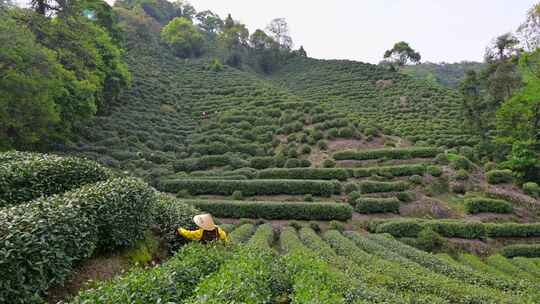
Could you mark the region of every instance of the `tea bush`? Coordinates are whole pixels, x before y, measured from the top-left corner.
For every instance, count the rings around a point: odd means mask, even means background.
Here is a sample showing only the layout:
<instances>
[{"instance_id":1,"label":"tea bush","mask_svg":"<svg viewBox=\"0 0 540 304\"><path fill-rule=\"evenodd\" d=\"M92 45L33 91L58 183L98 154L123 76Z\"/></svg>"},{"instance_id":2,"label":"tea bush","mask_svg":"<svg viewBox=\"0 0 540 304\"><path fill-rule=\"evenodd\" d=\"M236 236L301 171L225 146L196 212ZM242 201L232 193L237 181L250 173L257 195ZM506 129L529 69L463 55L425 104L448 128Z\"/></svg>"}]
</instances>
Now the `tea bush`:
<instances>
[{"instance_id":1,"label":"tea bush","mask_svg":"<svg viewBox=\"0 0 540 304\"><path fill-rule=\"evenodd\" d=\"M539 197L540 195L540 187L537 183L531 182L526 182L528 183L524 183L522 187L523 191L529 195L535 197Z\"/></svg>"},{"instance_id":2,"label":"tea bush","mask_svg":"<svg viewBox=\"0 0 540 304\"><path fill-rule=\"evenodd\" d=\"M259 171L258 176L259 179L302 179L307 180L311 179L320 180L329 180L336 179L341 181L345 180L349 177L348 170L341 168L296 168L292 169L268 169Z\"/></svg>"},{"instance_id":3,"label":"tea bush","mask_svg":"<svg viewBox=\"0 0 540 304\"><path fill-rule=\"evenodd\" d=\"M0 283L0 299L4 302L23 303L31 299L36 302L49 286L62 283L67 279L76 263L89 257L96 250L107 251L131 246L144 237L144 233L152 221L151 214L155 193L151 188L140 180L126 178L116 179L85 186L64 194L41 198L16 206L0 209L0 269L4 275Z\"/></svg>"},{"instance_id":4,"label":"tea bush","mask_svg":"<svg viewBox=\"0 0 540 304\"><path fill-rule=\"evenodd\" d=\"M7 204L12 205L31 200L43 195L48 196L54 194L61 193L85 185L108 179L112 177L112 173L108 170L95 162L84 159L68 157L61 157L54 155L26 153L10 153L3 159L11 159L11 161L0 164L0 202L5 201L4 206Z\"/></svg>"},{"instance_id":5,"label":"tea bush","mask_svg":"<svg viewBox=\"0 0 540 304\"><path fill-rule=\"evenodd\" d=\"M434 157L441 151L436 148L427 148L416 147L412 148L383 149L355 151L354 150L344 151L337 152L332 155L335 160L365 160L386 158L389 159L399 159L422 158L429 158Z\"/></svg>"},{"instance_id":6,"label":"tea bush","mask_svg":"<svg viewBox=\"0 0 540 304\"><path fill-rule=\"evenodd\" d=\"M230 195L235 191L241 191L245 196L262 195L291 194L291 195L300 194L310 194L320 196L329 196L340 191L340 183L332 181L306 180L202 180L178 179L176 180L167 180L160 183L159 189L168 192L175 193L183 189L188 190L192 195L209 194Z\"/></svg>"},{"instance_id":7,"label":"tea bush","mask_svg":"<svg viewBox=\"0 0 540 304\"><path fill-rule=\"evenodd\" d=\"M521 257L536 258L540 257L540 244L515 244L506 246L501 249L501 254L508 258Z\"/></svg>"},{"instance_id":8,"label":"tea bush","mask_svg":"<svg viewBox=\"0 0 540 304\"><path fill-rule=\"evenodd\" d=\"M363 181L359 183L359 188L361 193L373 193L403 191L408 190L410 186L408 183L400 181L396 182L385 182L367 181Z\"/></svg>"},{"instance_id":9,"label":"tea bush","mask_svg":"<svg viewBox=\"0 0 540 304\"><path fill-rule=\"evenodd\" d=\"M352 214L352 209L348 204L334 203L296 202L268 202L228 201L216 201L190 200L186 202L201 210L208 212L217 217L232 218L261 218L269 220L278 219L317 220L347 220L351 218Z\"/></svg>"},{"instance_id":10,"label":"tea bush","mask_svg":"<svg viewBox=\"0 0 540 304\"><path fill-rule=\"evenodd\" d=\"M502 213L512 213L513 209L511 203L501 200L493 199L478 197L469 198L465 199L465 204L464 202L466 212L473 214L485 212Z\"/></svg>"},{"instance_id":11,"label":"tea bush","mask_svg":"<svg viewBox=\"0 0 540 304\"><path fill-rule=\"evenodd\" d=\"M368 228L371 232L382 233L388 233L396 237L416 237L421 230L428 227L445 237L455 237L471 239L477 239L490 237L494 238L501 237L529 237L540 236L540 224L536 223L525 224L515 223L491 223L471 222L455 220L431 220L409 219L399 219L397 220L386 220L371 223Z\"/></svg>"},{"instance_id":12,"label":"tea bush","mask_svg":"<svg viewBox=\"0 0 540 304\"><path fill-rule=\"evenodd\" d=\"M190 205L182 202L168 195L158 193L152 214L155 220L154 224L158 226L162 238L166 241L169 248L169 251L174 252L178 249L185 243L178 235L176 231L181 227L189 229L197 228L193 222L193 217L201 212Z\"/></svg>"},{"instance_id":13,"label":"tea bush","mask_svg":"<svg viewBox=\"0 0 540 304\"><path fill-rule=\"evenodd\" d=\"M486 178L488 183L491 184L498 184L509 183L513 182L513 174L511 170L493 170L486 173Z\"/></svg>"},{"instance_id":14,"label":"tea bush","mask_svg":"<svg viewBox=\"0 0 540 304\"><path fill-rule=\"evenodd\" d=\"M399 214L400 200L394 197L392 198L360 198L356 200L355 205L355 210L359 213L369 214L376 213L394 213Z\"/></svg>"},{"instance_id":15,"label":"tea bush","mask_svg":"<svg viewBox=\"0 0 540 304\"><path fill-rule=\"evenodd\" d=\"M352 176L357 178L374 176L375 175L394 177L408 176L415 175L423 175L426 171L426 166L422 164L405 164L407 165L385 166L358 168L350 169Z\"/></svg>"}]
</instances>

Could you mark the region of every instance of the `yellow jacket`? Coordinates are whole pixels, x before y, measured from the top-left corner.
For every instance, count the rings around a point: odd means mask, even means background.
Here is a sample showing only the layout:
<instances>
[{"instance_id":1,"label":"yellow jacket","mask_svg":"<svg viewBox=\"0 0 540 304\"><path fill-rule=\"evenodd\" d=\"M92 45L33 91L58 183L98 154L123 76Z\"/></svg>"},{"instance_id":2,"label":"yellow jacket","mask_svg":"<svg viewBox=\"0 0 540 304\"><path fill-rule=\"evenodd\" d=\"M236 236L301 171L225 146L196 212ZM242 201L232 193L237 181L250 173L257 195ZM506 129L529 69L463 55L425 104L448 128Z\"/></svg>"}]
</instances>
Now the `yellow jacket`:
<instances>
[{"instance_id":1,"label":"yellow jacket","mask_svg":"<svg viewBox=\"0 0 540 304\"><path fill-rule=\"evenodd\" d=\"M203 236L203 234L204 230L200 228L196 230L193 231L187 230L183 228L178 228L177 230L180 235L190 240L195 240L200 241ZM216 226L218 230L219 238L227 243L229 242L228 236L224 230Z\"/></svg>"}]
</instances>

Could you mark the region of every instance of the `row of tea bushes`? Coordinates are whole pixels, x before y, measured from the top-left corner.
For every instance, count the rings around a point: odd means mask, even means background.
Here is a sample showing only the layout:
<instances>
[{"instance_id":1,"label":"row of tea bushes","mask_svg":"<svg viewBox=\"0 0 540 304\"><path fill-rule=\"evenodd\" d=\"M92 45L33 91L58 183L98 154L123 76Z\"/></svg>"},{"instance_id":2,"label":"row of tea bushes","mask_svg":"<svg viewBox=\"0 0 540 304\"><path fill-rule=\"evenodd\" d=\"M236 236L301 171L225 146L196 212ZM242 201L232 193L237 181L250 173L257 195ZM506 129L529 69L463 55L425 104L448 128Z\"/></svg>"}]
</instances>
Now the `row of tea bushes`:
<instances>
[{"instance_id":1,"label":"row of tea bushes","mask_svg":"<svg viewBox=\"0 0 540 304\"><path fill-rule=\"evenodd\" d=\"M0 207L8 205L13 205L28 201L43 195L48 196L54 194L61 193L79 187L83 185L105 180L111 177L112 173L109 170L94 162L84 159L68 157L61 157L54 155L13 152L8 152L3 159L9 159L9 162L0 163Z\"/></svg>"},{"instance_id":2,"label":"row of tea bushes","mask_svg":"<svg viewBox=\"0 0 540 304\"><path fill-rule=\"evenodd\" d=\"M24 303L38 301L48 287L62 283L70 275L75 264L91 256L95 250L106 251L129 247L144 237L144 233L151 223L152 204L155 197L155 191L139 179L123 178L105 181L83 187L64 194L40 198L24 204L0 209L0 268L2 275L0 282L0 303Z\"/></svg>"},{"instance_id":3,"label":"row of tea bushes","mask_svg":"<svg viewBox=\"0 0 540 304\"><path fill-rule=\"evenodd\" d=\"M352 216L352 207L346 204L338 203L289 202L264 202L256 201L252 202L244 201L218 201L196 200L186 200L185 202L192 205L198 209L208 212L217 217L228 218L252 218L256 219L260 218L270 220L278 219L311 220L349 220Z\"/></svg>"},{"instance_id":4,"label":"row of tea bushes","mask_svg":"<svg viewBox=\"0 0 540 304\"><path fill-rule=\"evenodd\" d=\"M423 158L432 158L442 151L438 148L424 147L412 147L410 148L382 149L364 150L350 150L337 152L332 155L335 160L360 160L383 159L400 159Z\"/></svg>"},{"instance_id":5,"label":"row of tea bushes","mask_svg":"<svg viewBox=\"0 0 540 304\"><path fill-rule=\"evenodd\" d=\"M466 212L471 214L475 214L485 212L499 213L501 214L512 213L513 209L512 204L503 200L492 199L488 198L478 197L474 197L470 198L466 198L464 203Z\"/></svg>"},{"instance_id":6,"label":"row of tea bushes","mask_svg":"<svg viewBox=\"0 0 540 304\"><path fill-rule=\"evenodd\" d=\"M353 202L354 210L359 213L365 214L382 213L392 213L399 214L400 200L394 197L388 198L370 198L362 197Z\"/></svg>"},{"instance_id":7,"label":"row of tea bushes","mask_svg":"<svg viewBox=\"0 0 540 304\"><path fill-rule=\"evenodd\" d=\"M207 245L193 243L181 248L175 256L160 266L150 269L138 269L123 276L117 277L109 281L102 282L91 288L83 291L69 303L73 304L102 303L181 303L191 296L199 281L205 277L215 272L230 258L233 251L219 244Z\"/></svg>"},{"instance_id":8,"label":"row of tea bushes","mask_svg":"<svg viewBox=\"0 0 540 304\"><path fill-rule=\"evenodd\" d=\"M349 178L349 174L348 170L344 169L336 168L300 168L280 169L276 168L274 169L268 169L259 171L257 177L260 179L292 179L315 180L334 180L332 179L343 181Z\"/></svg>"},{"instance_id":9,"label":"row of tea bushes","mask_svg":"<svg viewBox=\"0 0 540 304\"><path fill-rule=\"evenodd\" d=\"M166 180L160 183L159 190L171 193L176 193L181 190L185 190L194 195L208 194L223 195L230 195L237 191L241 191L243 195L249 196L260 195L269 195L286 194L290 195L309 194L320 196L329 196L341 192L341 186L339 182L335 181L305 180L209 180L187 179L178 179L174 180Z\"/></svg>"},{"instance_id":10,"label":"row of tea bushes","mask_svg":"<svg viewBox=\"0 0 540 304\"><path fill-rule=\"evenodd\" d=\"M289 297L293 303L346 303L355 292L355 286L349 282L352 280L342 272L336 269L326 261L315 251L304 246L298 237L297 232L291 227L285 227L282 231L280 237L280 242L282 249L285 253L282 259L286 273L289 278L291 291Z\"/></svg>"},{"instance_id":11,"label":"row of tea bushes","mask_svg":"<svg viewBox=\"0 0 540 304\"><path fill-rule=\"evenodd\" d=\"M392 192L399 192L408 190L410 188L410 184L406 182L401 181L393 182L389 182L367 181L361 181L358 185L358 190L363 194L375 193Z\"/></svg>"},{"instance_id":12,"label":"row of tea bushes","mask_svg":"<svg viewBox=\"0 0 540 304\"><path fill-rule=\"evenodd\" d=\"M508 258L519 257L540 258L540 244L515 244L506 246L501 249L501 254Z\"/></svg>"},{"instance_id":13,"label":"row of tea bushes","mask_svg":"<svg viewBox=\"0 0 540 304\"><path fill-rule=\"evenodd\" d=\"M370 273L374 272L381 276L385 277L389 288L396 286L403 289L414 291L414 296L421 294L435 295L451 301L451 303L482 303L497 302L505 297L502 293L491 289L475 286L456 279L450 278L442 274L434 272L398 254L398 252L391 250L355 232L347 232L345 237L336 232L328 231L324 237L331 245L342 253L347 255L357 263L367 268L365 272Z\"/></svg>"},{"instance_id":14,"label":"row of tea bushes","mask_svg":"<svg viewBox=\"0 0 540 304\"><path fill-rule=\"evenodd\" d=\"M456 279L479 287L484 287L492 289L498 289L512 295L514 294L518 296L523 297L524 303L533 303L539 299L538 292L532 289L530 285L522 284L513 280L504 280L485 273L476 271L469 267L458 263L450 258L450 261L437 256L415 248L398 241L388 235L374 234L366 235L367 239L371 240L384 247L389 251L396 253L436 273L442 274L450 278ZM512 300L517 302L517 299Z\"/></svg>"},{"instance_id":15,"label":"row of tea bushes","mask_svg":"<svg viewBox=\"0 0 540 304\"><path fill-rule=\"evenodd\" d=\"M396 177L418 175L423 175L426 171L427 166L424 164L404 164L406 165L386 166L373 167L359 168L349 169L351 173L351 176L357 178L368 177L376 175L388 177Z\"/></svg>"},{"instance_id":16,"label":"row of tea bushes","mask_svg":"<svg viewBox=\"0 0 540 304\"><path fill-rule=\"evenodd\" d=\"M381 233L388 233L396 237L417 237L418 233L425 228L430 228L445 237L453 237L471 239L478 239L490 237L540 237L540 223L521 224L517 223L491 223L473 222L454 220L431 220L409 219L399 219L397 220L385 220L373 221L368 224L368 230L372 232Z\"/></svg>"}]
</instances>

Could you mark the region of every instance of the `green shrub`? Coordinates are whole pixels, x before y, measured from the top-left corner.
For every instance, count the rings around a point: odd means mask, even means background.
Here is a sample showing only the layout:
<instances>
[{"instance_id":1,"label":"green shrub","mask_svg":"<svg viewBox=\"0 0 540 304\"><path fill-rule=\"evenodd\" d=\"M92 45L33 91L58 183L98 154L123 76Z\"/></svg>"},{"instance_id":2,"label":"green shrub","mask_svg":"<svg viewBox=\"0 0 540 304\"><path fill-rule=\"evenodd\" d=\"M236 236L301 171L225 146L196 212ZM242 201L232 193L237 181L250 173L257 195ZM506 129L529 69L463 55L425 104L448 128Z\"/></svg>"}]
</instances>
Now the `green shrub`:
<instances>
[{"instance_id":1,"label":"green shrub","mask_svg":"<svg viewBox=\"0 0 540 304\"><path fill-rule=\"evenodd\" d=\"M300 167L300 161L298 159L294 158L290 158L288 159L287 159L284 165L285 168L296 168Z\"/></svg>"},{"instance_id":2,"label":"green shrub","mask_svg":"<svg viewBox=\"0 0 540 304\"><path fill-rule=\"evenodd\" d=\"M322 230L320 226L317 222L313 221L310 221L309 224L309 228L310 228L316 232L316 233L320 233Z\"/></svg>"},{"instance_id":3,"label":"green shrub","mask_svg":"<svg viewBox=\"0 0 540 304\"><path fill-rule=\"evenodd\" d=\"M341 168L299 168L285 169L273 168L259 171L258 176L259 179L302 179L307 180L311 179L322 180L331 180L336 179L341 181L345 180L349 177L348 170Z\"/></svg>"},{"instance_id":4,"label":"green shrub","mask_svg":"<svg viewBox=\"0 0 540 304\"><path fill-rule=\"evenodd\" d=\"M439 153L435 158L435 163L439 164L440 165L447 165L449 164L449 160L447 155L444 153Z\"/></svg>"},{"instance_id":5,"label":"green shrub","mask_svg":"<svg viewBox=\"0 0 540 304\"><path fill-rule=\"evenodd\" d=\"M313 202L314 200L313 196L310 194L308 194L304 196L304 201L309 202Z\"/></svg>"},{"instance_id":6,"label":"green shrub","mask_svg":"<svg viewBox=\"0 0 540 304\"><path fill-rule=\"evenodd\" d=\"M509 183L513 182L513 174L511 170L505 169L507 170L493 170L486 173L486 178L488 183L491 184L496 184Z\"/></svg>"},{"instance_id":7,"label":"green shrub","mask_svg":"<svg viewBox=\"0 0 540 304\"><path fill-rule=\"evenodd\" d=\"M367 214L378 213L394 213L399 214L400 201L394 197L392 198L358 198L355 203L355 210L359 213Z\"/></svg>"},{"instance_id":8,"label":"green shrub","mask_svg":"<svg viewBox=\"0 0 540 304\"><path fill-rule=\"evenodd\" d=\"M405 191L401 192L396 193L396 197L402 202L406 202L407 203L416 200L416 193L412 191Z\"/></svg>"},{"instance_id":9,"label":"green shrub","mask_svg":"<svg viewBox=\"0 0 540 304\"><path fill-rule=\"evenodd\" d=\"M217 217L230 218L263 218L268 220L279 219L314 220L347 220L351 218L352 214L352 209L348 204L332 203L284 202L250 202L244 201L240 202L230 201L218 201L190 200L187 203L191 204L198 209L208 212Z\"/></svg>"},{"instance_id":10,"label":"green shrub","mask_svg":"<svg viewBox=\"0 0 540 304\"><path fill-rule=\"evenodd\" d=\"M303 154L310 154L311 152L311 147L308 145L304 145L303 147L302 145L301 152Z\"/></svg>"},{"instance_id":11,"label":"green shrub","mask_svg":"<svg viewBox=\"0 0 540 304\"><path fill-rule=\"evenodd\" d=\"M441 235L436 232L432 229L428 227L423 229L419 232L418 237L416 243L419 248L425 251L433 252L440 249L444 245L445 241L441 236Z\"/></svg>"},{"instance_id":12,"label":"green shrub","mask_svg":"<svg viewBox=\"0 0 540 304\"><path fill-rule=\"evenodd\" d=\"M450 163L451 167L457 170L464 169L462 170L470 171L473 167L474 166L472 162L467 158L463 156L456 156Z\"/></svg>"},{"instance_id":13,"label":"green shrub","mask_svg":"<svg viewBox=\"0 0 540 304\"><path fill-rule=\"evenodd\" d=\"M496 163L492 162L487 162L486 164L485 162L484 169L487 173L489 171L495 170L497 166Z\"/></svg>"},{"instance_id":14,"label":"green shrub","mask_svg":"<svg viewBox=\"0 0 540 304\"><path fill-rule=\"evenodd\" d=\"M331 230L336 230L340 232L341 232L345 231L345 227L344 223L334 220L333 220L329 222L328 229Z\"/></svg>"},{"instance_id":15,"label":"green shrub","mask_svg":"<svg viewBox=\"0 0 540 304\"><path fill-rule=\"evenodd\" d=\"M299 221L293 220L294 221L289 221L288 226L292 227L296 230L300 230L303 226Z\"/></svg>"},{"instance_id":16,"label":"green shrub","mask_svg":"<svg viewBox=\"0 0 540 304\"><path fill-rule=\"evenodd\" d=\"M409 182L411 182L413 184L417 185L421 185L423 182L423 177L419 175L413 175L408 178Z\"/></svg>"},{"instance_id":17,"label":"green shrub","mask_svg":"<svg viewBox=\"0 0 540 304\"><path fill-rule=\"evenodd\" d=\"M540 244L515 244L506 246L501 249L501 254L508 258L519 257L536 258L540 258Z\"/></svg>"},{"instance_id":18,"label":"green shrub","mask_svg":"<svg viewBox=\"0 0 540 304\"><path fill-rule=\"evenodd\" d=\"M126 178L124 179L114 179L85 186L62 195L40 198L28 203L0 209L0 269L4 278L0 281L0 299L8 299L13 303L24 303L30 299L38 299L46 289L52 285L61 284L68 278L75 264L91 256L95 249L106 251L129 247L142 239L152 220L151 213L155 197L154 191L142 181Z\"/></svg>"},{"instance_id":19,"label":"green shrub","mask_svg":"<svg viewBox=\"0 0 540 304\"><path fill-rule=\"evenodd\" d=\"M409 184L405 182L400 181L396 182L386 182L366 181L362 181L359 183L360 193L372 193L389 192L393 192L404 191L409 189Z\"/></svg>"},{"instance_id":20,"label":"green shrub","mask_svg":"<svg viewBox=\"0 0 540 304\"><path fill-rule=\"evenodd\" d=\"M109 170L97 164L96 162L84 159L43 154L24 154L26 158L22 159L22 154L11 154L4 159L21 159L17 161L12 161L0 164L0 208L7 204L13 205L34 199L43 195L48 196L54 194L61 193L85 185L108 179L113 175Z\"/></svg>"},{"instance_id":21,"label":"green shrub","mask_svg":"<svg viewBox=\"0 0 540 304\"><path fill-rule=\"evenodd\" d=\"M250 166L251 168L260 169L264 169L272 167L277 163L273 157L254 157L250 159Z\"/></svg>"},{"instance_id":22,"label":"green shrub","mask_svg":"<svg viewBox=\"0 0 540 304\"><path fill-rule=\"evenodd\" d=\"M168 180L160 183L159 189L166 192L174 193L182 189L189 191L193 195L209 194L222 195L230 195L235 191L241 191L245 196L288 194L292 195L305 194L310 194L318 196L330 196L335 193L339 193L341 191L339 182L335 181L305 180L201 180L180 179L176 180Z\"/></svg>"},{"instance_id":23,"label":"green shrub","mask_svg":"<svg viewBox=\"0 0 540 304\"><path fill-rule=\"evenodd\" d=\"M539 197L540 195L540 187L537 183L533 182L526 182L528 183L524 183L522 187L523 191L527 194L534 197Z\"/></svg>"},{"instance_id":24,"label":"green shrub","mask_svg":"<svg viewBox=\"0 0 540 304\"><path fill-rule=\"evenodd\" d=\"M455 177L454 175L455 180L462 181L467 180L469 177L469 173L465 170L461 169L456 172Z\"/></svg>"},{"instance_id":25,"label":"green shrub","mask_svg":"<svg viewBox=\"0 0 540 304\"><path fill-rule=\"evenodd\" d=\"M237 190L232 193L231 198L234 200L241 200L243 199L243 195L241 191L240 191Z\"/></svg>"},{"instance_id":26,"label":"green shrub","mask_svg":"<svg viewBox=\"0 0 540 304\"><path fill-rule=\"evenodd\" d=\"M478 197L474 197L472 198L467 198L465 201L465 209L467 213L473 214L485 212L502 213L512 213L513 209L511 204L505 201L501 200L493 199Z\"/></svg>"},{"instance_id":27,"label":"green shrub","mask_svg":"<svg viewBox=\"0 0 540 304\"><path fill-rule=\"evenodd\" d=\"M307 168L311 167L311 162L307 159L304 159L300 160L299 166L303 168Z\"/></svg>"},{"instance_id":28,"label":"green shrub","mask_svg":"<svg viewBox=\"0 0 540 304\"><path fill-rule=\"evenodd\" d=\"M337 160L358 160L381 159L381 158L394 159L426 158L435 157L439 153L439 149L435 148L426 148L416 147L414 148L383 149L366 150L362 151L356 151L352 150L346 151L342 151L334 153L333 158Z\"/></svg>"},{"instance_id":29,"label":"green shrub","mask_svg":"<svg viewBox=\"0 0 540 304\"><path fill-rule=\"evenodd\" d=\"M432 176L436 177L440 177L442 175L443 171L441 167L432 165L427 167L427 173L431 175Z\"/></svg>"},{"instance_id":30,"label":"green shrub","mask_svg":"<svg viewBox=\"0 0 540 304\"><path fill-rule=\"evenodd\" d=\"M349 193L348 194L347 199L348 203L354 206L355 205L357 200L362 196L360 192L358 191L353 191Z\"/></svg>"},{"instance_id":31,"label":"green shrub","mask_svg":"<svg viewBox=\"0 0 540 304\"><path fill-rule=\"evenodd\" d=\"M327 150L328 148L328 142L324 140L319 140L317 143L317 147L321 150Z\"/></svg>"},{"instance_id":32,"label":"green shrub","mask_svg":"<svg viewBox=\"0 0 540 304\"><path fill-rule=\"evenodd\" d=\"M177 229L181 227L188 229L197 228L193 222L193 217L201 212L193 207L192 205L186 204L170 196L163 194L158 194L152 213L155 220L154 224L158 227L162 239L166 241L170 252L176 252L185 242L183 238L178 237Z\"/></svg>"},{"instance_id":33,"label":"green shrub","mask_svg":"<svg viewBox=\"0 0 540 304\"><path fill-rule=\"evenodd\" d=\"M330 159L325 159L322 163L323 168L334 168L336 166L336 162L334 160Z\"/></svg>"}]
</instances>

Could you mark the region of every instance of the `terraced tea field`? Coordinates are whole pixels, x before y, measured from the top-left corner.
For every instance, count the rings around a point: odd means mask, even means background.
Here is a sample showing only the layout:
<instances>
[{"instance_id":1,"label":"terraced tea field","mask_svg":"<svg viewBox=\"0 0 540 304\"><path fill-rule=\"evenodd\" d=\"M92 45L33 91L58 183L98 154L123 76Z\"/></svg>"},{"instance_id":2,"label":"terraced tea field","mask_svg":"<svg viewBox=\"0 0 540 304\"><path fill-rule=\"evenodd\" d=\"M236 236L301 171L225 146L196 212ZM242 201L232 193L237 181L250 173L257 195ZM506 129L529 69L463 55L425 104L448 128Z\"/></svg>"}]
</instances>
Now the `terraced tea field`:
<instances>
[{"instance_id":1,"label":"terraced tea field","mask_svg":"<svg viewBox=\"0 0 540 304\"><path fill-rule=\"evenodd\" d=\"M231 236L232 245L225 248L220 245L205 247L198 244L187 245L165 264L147 271L138 271L97 286L82 293L70 303L122 303L144 301L156 302L163 301L178 303L508 303L536 303L539 298L538 290L540 263L538 259L507 259L501 256L493 256L485 262L473 257L474 266L468 262L471 256L461 256L456 260L448 256L439 256L426 253L403 244L386 235L362 235L355 232L341 233L333 229L318 235L311 227L298 230L288 226L277 232L268 224L257 225L245 224L232 229Z\"/></svg>"}]
</instances>

